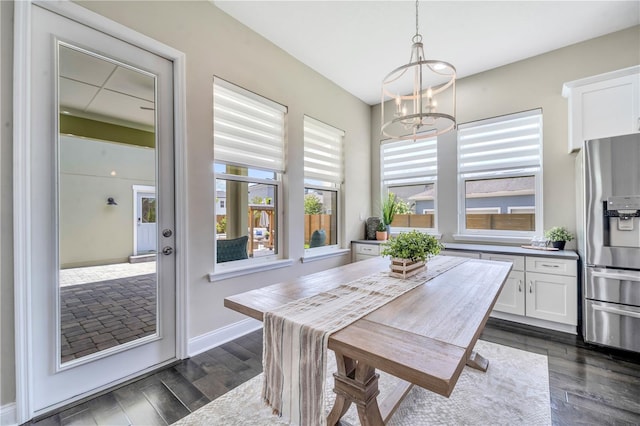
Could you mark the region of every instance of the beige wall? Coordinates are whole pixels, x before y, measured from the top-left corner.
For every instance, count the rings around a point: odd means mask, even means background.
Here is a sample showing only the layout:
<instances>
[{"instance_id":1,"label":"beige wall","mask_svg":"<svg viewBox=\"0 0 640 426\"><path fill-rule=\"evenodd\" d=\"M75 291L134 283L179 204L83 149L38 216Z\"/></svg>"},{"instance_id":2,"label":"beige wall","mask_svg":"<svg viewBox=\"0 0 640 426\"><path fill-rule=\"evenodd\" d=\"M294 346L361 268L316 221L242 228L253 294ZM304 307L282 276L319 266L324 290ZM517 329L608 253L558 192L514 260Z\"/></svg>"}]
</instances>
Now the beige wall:
<instances>
[{"instance_id":1,"label":"beige wall","mask_svg":"<svg viewBox=\"0 0 640 426\"><path fill-rule=\"evenodd\" d=\"M574 154L568 154L568 101L561 95L563 83L578 79L640 64L640 26L631 28L468 77L457 80L457 121L461 123L542 107L543 113L543 177L544 229L559 225L567 226L571 231L576 231ZM457 233L457 211L456 136L453 132L439 138L438 148L439 162L438 193L438 226L445 242L453 242L452 234ZM380 189L379 166L379 142L380 106L372 107L372 198L374 207L378 202ZM575 248L575 242L571 242L567 248Z\"/></svg>"}]
</instances>

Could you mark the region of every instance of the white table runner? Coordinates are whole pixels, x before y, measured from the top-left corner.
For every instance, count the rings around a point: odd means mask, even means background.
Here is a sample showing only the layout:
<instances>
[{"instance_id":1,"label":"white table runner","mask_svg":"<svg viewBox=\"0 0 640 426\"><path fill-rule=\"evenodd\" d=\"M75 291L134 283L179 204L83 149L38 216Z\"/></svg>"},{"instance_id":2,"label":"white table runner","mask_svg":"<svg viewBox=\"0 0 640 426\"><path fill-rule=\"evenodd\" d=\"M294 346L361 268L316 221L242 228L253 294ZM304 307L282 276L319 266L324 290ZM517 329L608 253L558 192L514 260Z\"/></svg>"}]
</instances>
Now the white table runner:
<instances>
[{"instance_id":1,"label":"white table runner","mask_svg":"<svg viewBox=\"0 0 640 426\"><path fill-rule=\"evenodd\" d=\"M264 400L274 411L292 424L301 425L326 425L326 409L324 405L324 389L328 340L331 334L345 327L410 290L424 283L469 259L455 257L437 256L429 260L427 270L408 279L390 278L387 272L379 272L339 286L329 291L292 302L264 314L264 335L263 358L264 378L262 396Z\"/></svg>"}]
</instances>

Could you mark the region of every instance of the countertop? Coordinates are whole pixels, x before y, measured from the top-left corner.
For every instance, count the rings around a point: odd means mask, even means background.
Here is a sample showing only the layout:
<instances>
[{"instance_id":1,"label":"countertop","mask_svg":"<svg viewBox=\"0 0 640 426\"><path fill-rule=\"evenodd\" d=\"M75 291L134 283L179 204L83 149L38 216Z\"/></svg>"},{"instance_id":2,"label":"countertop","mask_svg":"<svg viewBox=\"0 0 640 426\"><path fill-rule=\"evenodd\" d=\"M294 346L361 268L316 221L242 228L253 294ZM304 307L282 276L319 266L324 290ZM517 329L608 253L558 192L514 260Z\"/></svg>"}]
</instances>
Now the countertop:
<instances>
[{"instance_id":1,"label":"countertop","mask_svg":"<svg viewBox=\"0 0 640 426\"><path fill-rule=\"evenodd\" d=\"M480 244L445 243L443 242L445 250L455 250L505 254L516 255L533 256L577 260L578 256L576 252L572 250L568 250L550 251L544 250L528 249L517 246L507 246ZM385 241L369 240L353 240L351 243L379 245Z\"/></svg>"}]
</instances>

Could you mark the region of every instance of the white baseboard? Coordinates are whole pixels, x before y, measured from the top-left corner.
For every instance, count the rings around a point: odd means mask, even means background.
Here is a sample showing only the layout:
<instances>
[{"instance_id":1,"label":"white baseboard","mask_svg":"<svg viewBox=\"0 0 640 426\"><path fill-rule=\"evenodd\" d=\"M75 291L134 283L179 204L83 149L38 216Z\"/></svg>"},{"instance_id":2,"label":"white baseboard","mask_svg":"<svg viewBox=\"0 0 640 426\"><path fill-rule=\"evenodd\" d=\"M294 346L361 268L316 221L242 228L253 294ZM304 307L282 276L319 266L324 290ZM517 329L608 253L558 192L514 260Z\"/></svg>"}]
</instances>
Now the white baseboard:
<instances>
[{"instance_id":1,"label":"white baseboard","mask_svg":"<svg viewBox=\"0 0 640 426\"><path fill-rule=\"evenodd\" d=\"M497 318L529 325L553 330L576 335L577 334L577 326L565 324L517 315L495 311L491 311L491 317Z\"/></svg>"},{"instance_id":2,"label":"white baseboard","mask_svg":"<svg viewBox=\"0 0 640 426\"><path fill-rule=\"evenodd\" d=\"M248 317L247 319L234 323L208 333L189 339L188 346L188 356L191 357L208 350L233 340L246 334L262 328L262 322L256 320Z\"/></svg>"},{"instance_id":3,"label":"white baseboard","mask_svg":"<svg viewBox=\"0 0 640 426\"><path fill-rule=\"evenodd\" d=\"M5 426L10 426L17 425L16 412L16 404L14 403L4 405L0 406L0 425Z\"/></svg>"}]
</instances>

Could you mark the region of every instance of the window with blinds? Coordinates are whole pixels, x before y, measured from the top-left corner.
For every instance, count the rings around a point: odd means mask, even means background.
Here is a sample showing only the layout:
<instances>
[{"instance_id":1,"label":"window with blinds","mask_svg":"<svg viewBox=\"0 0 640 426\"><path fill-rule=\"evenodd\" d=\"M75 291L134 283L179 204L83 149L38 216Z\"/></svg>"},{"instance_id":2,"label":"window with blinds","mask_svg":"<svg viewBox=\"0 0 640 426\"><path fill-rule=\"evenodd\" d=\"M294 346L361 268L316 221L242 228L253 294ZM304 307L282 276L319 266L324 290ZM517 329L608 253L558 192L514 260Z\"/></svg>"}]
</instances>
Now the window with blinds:
<instances>
[{"instance_id":1,"label":"window with blinds","mask_svg":"<svg viewBox=\"0 0 640 426\"><path fill-rule=\"evenodd\" d=\"M305 115L304 120L304 176L306 181L328 184L332 186L338 186L342 184L344 179L344 174L343 141L345 133L341 130L333 127Z\"/></svg>"},{"instance_id":2,"label":"window with blinds","mask_svg":"<svg viewBox=\"0 0 640 426\"><path fill-rule=\"evenodd\" d=\"M272 259L280 259L279 242L283 234L279 224L283 223L281 215L281 176L285 169L285 127L286 107L215 77L213 88L214 114L213 118L214 170L216 195L215 212L215 240L216 272L223 272L227 269L234 270L246 264L248 268Z\"/></svg>"},{"instance_id":3,"label":"window with blinds","mask_svg":"<svg viewBox=\"0 0 640 426\"><path fill-rule=\"evenodd\" d=\"M542 232L542 111L538 109L460 125L458 129L458 157L460 234L473 234L529 238Z\"/></svg>"},{"instance_id":4,"label":"window with blinds","mask_svg":"<svg viewBox=\"0 0 640 426\"><path fill-rule=\"evenodd\" d=\"M222 163L281 172L285 170L284 152L285 138L285 116L287 111L286 107L218 78L214 78L214 158L217 163Z\"/></svg>"},{"instance_id":5,"label":"window with blinds","mask_svg":"<svg viewBox=\"0 0 640 426\"><path fill-rule=\"evenodd\" d=\"M392 232L400 232L413 229L437 229L436 222L435 208L437 201L436 193L437 171L437 138L430 138L382 143L381 148L381 175L383 187L383 197L387 197L390 192L394 195L398 204L398 209L391 224Z\"/></svg>"},{"instance_id":6,"label":"window with blinds","mask_svg":"<svg viewBox=\"0 0 640 426\"><path fill-rule=\"evenodd\" d=\"M339 203L341 186L344 180L344 131L323 123L308 116L304 116L304 179L305 183L304 196L304 245L306 253L316 253L339 248Z\"/></svg>"}]
</instances>

